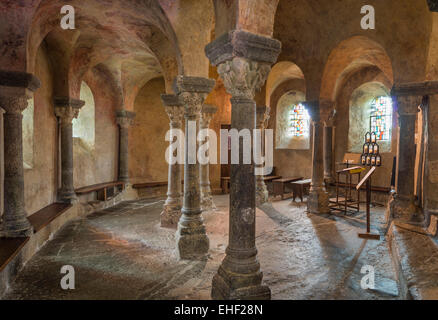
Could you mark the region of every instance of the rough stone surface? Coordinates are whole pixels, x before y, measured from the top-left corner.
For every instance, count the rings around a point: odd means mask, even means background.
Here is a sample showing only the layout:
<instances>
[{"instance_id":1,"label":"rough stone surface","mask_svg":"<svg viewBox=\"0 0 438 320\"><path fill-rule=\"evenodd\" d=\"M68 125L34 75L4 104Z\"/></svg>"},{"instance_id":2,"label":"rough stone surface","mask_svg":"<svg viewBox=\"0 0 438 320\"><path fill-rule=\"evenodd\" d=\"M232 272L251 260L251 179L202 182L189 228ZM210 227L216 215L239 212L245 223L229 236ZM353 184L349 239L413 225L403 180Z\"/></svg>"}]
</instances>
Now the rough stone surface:
<instances>
[{"instance_id":1,"label":"rough stone surface","mask_svg":"<svg viewBox=\"0 0 438 320\"><path fill-rule=\"evenodd\" d=\"M160 213L164 201L142 200L124 203L69 223L30 260L11 287L4 299L210 299L211 281L223 257L227 242L228 196L214 196L218 211L205 214L205 221L211 244L208 261L179 261L174 248L175 234L172 230L160 228ZM304 205L299 204L291 206L288 200L276 202L257 210L256 216L258 228L256 235L259 259L264 271L264 281L272 290L272 299L399 299L394 286L396 278L385 238L379 241L366 241L358 238L357 233L365 229L365 212L351 217L306 215ZM68 291L60 289L60 267L68 264L74 266L76 273L76 289ZM360 284L362 278L361 269L365 265L375 266L377 290L362 290ZM373 211L373 229L381 230L383 219L382 210L376 207Z\"/></svg>"}]
</instances>

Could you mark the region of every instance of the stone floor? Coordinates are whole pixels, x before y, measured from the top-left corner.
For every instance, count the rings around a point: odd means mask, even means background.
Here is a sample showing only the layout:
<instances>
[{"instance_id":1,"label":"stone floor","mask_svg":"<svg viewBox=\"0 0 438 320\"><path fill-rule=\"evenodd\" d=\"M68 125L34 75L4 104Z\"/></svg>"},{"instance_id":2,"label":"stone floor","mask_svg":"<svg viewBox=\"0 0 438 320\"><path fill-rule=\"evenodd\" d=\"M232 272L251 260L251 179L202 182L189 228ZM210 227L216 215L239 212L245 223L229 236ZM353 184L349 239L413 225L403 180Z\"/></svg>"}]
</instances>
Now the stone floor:
<instances>
[{"instance_id":1,"label":"stone floor","mask_svg":"<svg viewBox=\"0 0 438 320\"><path fill-rule=\"evenodd\" d=\"M208 262L176 261L174 249L175 230L159 228L159 217L164 200L145 200L123 203L115 207L69 223L30 260L12 285L5 299L209 299L212 279L223 257L227 242L228 220L228 196L215 196L217 211L204 214L210 242L210 252ZM356 234L365 228L365 216L363 212L354 216L334 215L317 216L305 213L305 204L291 204L290 200L276 201L257 210L257 244L265 283L271 287L273 299L398 299L398 289L388 246L384 237L379 241L368 241L359 239ZM62 265L72 265L75 270L76 289L65 291L60 288L60 281L63 276L60 272ZM360 269L365 265L374 266L376 290L361 290L360 282L363 276ZM383 208L373 208L373 219L376 232L382 232Z\"/></svg>"}]
</instances>

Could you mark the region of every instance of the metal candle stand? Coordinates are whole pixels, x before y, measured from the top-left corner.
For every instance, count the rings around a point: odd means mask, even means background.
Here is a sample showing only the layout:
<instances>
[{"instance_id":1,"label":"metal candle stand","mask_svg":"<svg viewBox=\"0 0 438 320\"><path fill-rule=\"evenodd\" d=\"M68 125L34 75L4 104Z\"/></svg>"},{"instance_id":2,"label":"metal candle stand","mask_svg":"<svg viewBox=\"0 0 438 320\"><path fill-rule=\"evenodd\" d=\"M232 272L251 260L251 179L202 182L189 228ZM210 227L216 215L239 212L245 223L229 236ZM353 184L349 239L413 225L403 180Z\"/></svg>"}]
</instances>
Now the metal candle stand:
<instances>
[{"instance_id":1,"label":"metal candle stand","mask_svg":"<svg viewBox=\"0 0 438 320\"><path fill-rule=\"evenodd\" d=\"M367 132L365 136L365 143L363 146L363 153L361 156L361 165L372 167L367 174L356 187L356 188L359 193L361 188L366 182L366 207L367 229L367 233L359 233L358 236L363 239L380 240L380 235L376 234L371 234L370 214L371 194L371 177L375 171L378 166L379 168L382 164L382 160L379 152L380 150L379 146L377 143L377 138L375 133Z\"/></svg>"}]
</instances>

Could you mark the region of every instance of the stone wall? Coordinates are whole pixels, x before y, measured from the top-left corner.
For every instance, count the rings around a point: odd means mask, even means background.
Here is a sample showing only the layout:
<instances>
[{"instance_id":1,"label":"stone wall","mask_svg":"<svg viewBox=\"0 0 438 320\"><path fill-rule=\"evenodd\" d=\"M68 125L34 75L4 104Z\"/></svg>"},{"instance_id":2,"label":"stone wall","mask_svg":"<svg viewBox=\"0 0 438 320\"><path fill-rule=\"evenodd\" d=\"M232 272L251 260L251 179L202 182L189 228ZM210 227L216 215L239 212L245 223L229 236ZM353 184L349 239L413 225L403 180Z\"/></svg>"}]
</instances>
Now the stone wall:
<instances>
[{"instance_id":1,"label":"stone wall","mask_svg":"<svg viewBox=\"0 0 438 320\"><path fill-rule=\"evenodd\" d=\"M167 181L168 169L168 165L165 159L165 152L168 146L168 142L164 140L166 133L169 129L169 119L161 102L160 95L165 93L165 84L163 78L157 78L148 82L140 91L135 101L134 110L136 117L133 125L130 129L129 145L130 155L129 171L132 183L137 183L155 181Z\"/></svg>"},{"instance_id":2,"label":"stone wall","mask_svg":"<svg viewBox=\"0 0 438 320\"><path fill-rule=\"evenodd\" d=\"M57 130L57 121L54 112L52 90L53 92L53 80L52 80L50 63L46 55L43 45L39 50L37 56L35 75L41 82L41 87L34 93L34 132L33 165L32 169L26 169L24 173L26 210L29 215L46 206L56 201L56 196L58 183L57 178L58 163L57 144L58 139Z\"/></svg>"},{"instance_id":3,"label":"stone wall","mask_svg":"<svg viewBox=\"0 0 438 320\"><path fill-rule=\"evenodd\" d=\"M95 137L94 148L80 139L74 139L74 187L77 188L90 185L117 180L118 160L118 128L115 121L115 114L116 106L114 106L110 88L106 85L105 80L91 71L85 76L84 80L90 88L93 94L95 106Z\"/></svg>"}]
</instances>

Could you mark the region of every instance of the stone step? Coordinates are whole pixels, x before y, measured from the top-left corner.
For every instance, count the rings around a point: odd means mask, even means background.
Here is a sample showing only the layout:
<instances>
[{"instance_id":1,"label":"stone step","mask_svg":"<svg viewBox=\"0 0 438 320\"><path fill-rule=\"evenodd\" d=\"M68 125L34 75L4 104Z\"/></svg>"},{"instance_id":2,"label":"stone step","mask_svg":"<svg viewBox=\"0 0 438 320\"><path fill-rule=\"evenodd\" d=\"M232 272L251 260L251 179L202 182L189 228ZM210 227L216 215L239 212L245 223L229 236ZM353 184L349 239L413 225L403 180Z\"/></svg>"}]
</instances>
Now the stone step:
<instances>
[{"instance_id":1,"label":"stone step","mask_svg":"<svg viewBox=\"0 0 438 320\"><path fill-rule=\"evenodd\" d=\"M438 299L438 244L436 240L425 232L421 233L416 230L409 230L394 223L392 223L387 236L400 287L400 291L401 297L405 299L424 300L434 300Z\"/></svg>"}]
</instances>

